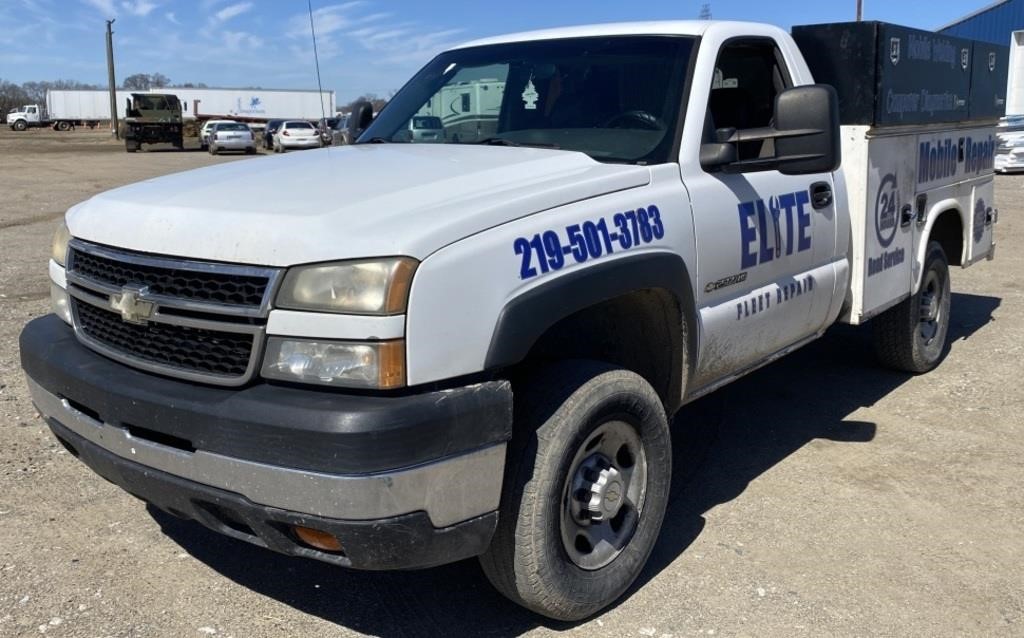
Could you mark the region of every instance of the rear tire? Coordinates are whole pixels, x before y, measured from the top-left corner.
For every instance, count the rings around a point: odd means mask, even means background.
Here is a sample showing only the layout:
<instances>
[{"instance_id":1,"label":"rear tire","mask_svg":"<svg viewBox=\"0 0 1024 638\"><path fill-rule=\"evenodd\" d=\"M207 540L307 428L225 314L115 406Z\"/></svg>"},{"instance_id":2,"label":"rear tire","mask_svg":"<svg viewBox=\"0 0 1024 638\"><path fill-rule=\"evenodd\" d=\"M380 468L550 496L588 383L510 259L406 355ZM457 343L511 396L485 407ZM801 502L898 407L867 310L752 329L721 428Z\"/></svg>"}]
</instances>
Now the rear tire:
<instances>
[{"instance_id":1,"label":"rear tire","mask_svg":"<svg viewBox=\"0 0 1024 638\"><path fill-rule=\"evenodd\" d=\"M56 127L58 131L67 131L72 128L69 122L65 121L59 121Z\"/></svg>"},{"instance_id":2,"label":"rear tire","mask_svg":"<svg viewBox=\"0 0 1024 638\"><path fill-rule=\"evenodd\" d=\"M141 144L130 140L126 140L125 146L126 152L131 153L137 152L141 148Z\"/></svg>"},{"instance_id":3,"label":"rear tire","mask_svg":"<svg viewBox=\"0 0 1024 638\"><path fill-rule=\"evenodd\" d=\"M217 147L212 144L208 146L208 151L210 155L217 155L218 153Z\"/></svg>"},{"instance_id":4,"label":"rear tire","mask_svg":"<svg viewBox=\"0 0 1024 638\"><path fill-rule=\"evenodd\" d=\"M951 288L947 258L939 242L931 241L928 245L920 289L912 296L882 314L874 320L874 344L877 357L883 365L897 370L914 373L922 373L934 369L945 356L951 304Z\"/></svg>"},{"instance_id":5,"label":"rear tire","mask_svg":"<svg viewBox=\"0 0 1024 638\"><path fill-rule=\"evenodd\" d=\"M489 549L479 560L490 582L505 596L543 616L572 622L591 616L619 598L640 574L659 534L668 499L672 459L669 429L662 403L652 387L638 374L598 362L574 361L552 365L533 377L515 393L516 431L510 449L498 525Z\"/></svg>"}]
</instances>

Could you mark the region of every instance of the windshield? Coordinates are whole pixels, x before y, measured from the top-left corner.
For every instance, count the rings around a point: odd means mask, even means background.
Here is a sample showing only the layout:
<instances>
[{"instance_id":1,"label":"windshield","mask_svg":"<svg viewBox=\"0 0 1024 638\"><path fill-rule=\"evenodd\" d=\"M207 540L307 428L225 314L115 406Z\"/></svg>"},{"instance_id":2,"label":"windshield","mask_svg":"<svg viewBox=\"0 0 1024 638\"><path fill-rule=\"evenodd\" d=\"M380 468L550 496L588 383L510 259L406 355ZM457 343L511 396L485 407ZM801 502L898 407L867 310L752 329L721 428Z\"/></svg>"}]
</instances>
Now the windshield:
<instances>
[{"instance_id":1,"label":"windshield","mask_svg":"<svg viewBox=\"0 0 1024 638\"><path fill-rule=\"evenodd\" d=\"M285 124L285 128L290 130L297 129L314 129L313 125L307 122L289 122Z\"/></svg>"},{"instance_id":2,"label":"windshield","mask_svg":"<svg viewBox=\"0 0 1024 638\"><path fill-rule=\"evenodd\" d=\"M435 58L398 93L360 138L359 142L420 142L412 133L429 120L439 121L444 143L542 146L583 152L600 161L651 163L667 162L675 135L688 63L695 39L675 36L616 36L510 43L449 51Z\"/></svg>"},{"instance_id":3,"label":"windshield","mask_svg":"<svg viewBox=\"0 0 1024 638\"><path fill-rule=\"evenodd\" d=\"M248 131L249 129L245 124L237 123L224 123L220 124L216 124L213 128L217 131Z\"/></svg>"},{"instance_id":4,"label":"windshield","mask_svg":"<svg viewBox=\"0 0 1024 638\"><path fill-rule=\"evenodd\" d=\"M133 94L136 109L141 110L175 110L179 108L179 103L177 97L172 95L139 95Z\"/></svg>"}]
</instances>

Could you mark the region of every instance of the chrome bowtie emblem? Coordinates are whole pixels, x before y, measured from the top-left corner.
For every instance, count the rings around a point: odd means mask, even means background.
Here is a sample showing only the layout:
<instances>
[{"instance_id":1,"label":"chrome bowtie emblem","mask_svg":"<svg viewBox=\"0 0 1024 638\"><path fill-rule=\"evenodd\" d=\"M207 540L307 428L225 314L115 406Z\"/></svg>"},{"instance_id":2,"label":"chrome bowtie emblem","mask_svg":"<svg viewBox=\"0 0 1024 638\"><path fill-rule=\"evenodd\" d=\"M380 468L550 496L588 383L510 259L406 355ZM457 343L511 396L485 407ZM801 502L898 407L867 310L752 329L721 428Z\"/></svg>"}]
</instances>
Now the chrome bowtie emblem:
<instances>
[{"instance_id":1,"label":"chrome bowtie emblem","mask_svg":"<svg viewBox=\"0 0 1024 638\"><path fill-rule=\"evenodd\" d=\"M139 299L148 292L148 286L123 286L120 293L110 294L109 303L111 309L120 313L123 321L135 324L146 324L153 315L155 310L155 303Z\"/></svg>"}]
</instances>

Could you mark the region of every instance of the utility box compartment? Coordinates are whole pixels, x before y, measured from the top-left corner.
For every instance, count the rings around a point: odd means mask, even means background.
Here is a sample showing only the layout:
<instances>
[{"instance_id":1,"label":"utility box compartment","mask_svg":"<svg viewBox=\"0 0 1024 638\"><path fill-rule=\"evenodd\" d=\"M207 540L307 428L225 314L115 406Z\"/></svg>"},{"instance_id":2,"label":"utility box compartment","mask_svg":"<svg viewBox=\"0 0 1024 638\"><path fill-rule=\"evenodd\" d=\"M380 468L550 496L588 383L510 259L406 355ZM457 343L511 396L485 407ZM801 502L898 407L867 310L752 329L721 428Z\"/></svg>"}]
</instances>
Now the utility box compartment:
<instances>
[{"instance_id":1,"label":"utility box compartment","mask_svg":"<svg viewBox=\"0 0 1024 638\"><path fill-rule=\"evenodd\" d=\"M960 122L970 119L973 41L881 22L848 22L793 27L792 35L808 64L816 81L834 86L839 94L841 123L845 125L889 126ZM999 117L985 109L984 117Z\"/></svg>"},{"instance_id":2,"label":"utility box compartment","mask_svg":"<svg viewBox=\"0 0 1024 638\"><path fill-rule=\"evenodd\" d=\"M1010 47L983 42L974 41L971 55L971 88L969 108L969 116L971 120L999 118L1006 114Z\"/></svg>"}]
</instances>

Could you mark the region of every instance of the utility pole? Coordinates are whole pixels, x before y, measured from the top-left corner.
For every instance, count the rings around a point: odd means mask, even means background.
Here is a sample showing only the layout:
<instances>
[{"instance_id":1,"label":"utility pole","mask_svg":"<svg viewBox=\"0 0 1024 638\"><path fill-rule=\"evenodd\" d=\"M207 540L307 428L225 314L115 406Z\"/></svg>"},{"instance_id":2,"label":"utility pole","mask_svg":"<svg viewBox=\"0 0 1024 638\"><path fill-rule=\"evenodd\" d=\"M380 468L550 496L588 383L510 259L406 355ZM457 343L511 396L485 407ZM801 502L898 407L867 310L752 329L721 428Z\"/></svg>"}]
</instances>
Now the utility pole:
<instances>
[{"instance_id":1,"label":"utility pole","mask_svg":"<svg viewBox=\"0 0 1024 638\"><path fill-rule=\"evenodd\" d=\"M863 0L856 0L856 21L858 22L862 21L863 17Z\"/></svg>"},{"instance_id":2,"label":"utility pole","mask_svg":"<svg viewBox=\"0 0 1024 638\"><path fill-rule=\"evenodd\" d=\"M113 51L112 28L115 19L106 20L106 47L108 74L108 80L111 120L112 133L115 139L119 139L116 88Z\"/></svg>"},{"instance_id":3,"label":"utility pole","mask_svg":"<svg viewBox=\"0 0 1024 638\"><path fill-rule=\"evenodd\" d=\"M698 18L700 20L711 20L712 18L711 6L710 3L703 3Z\"/></svg>"}]
</instances>

